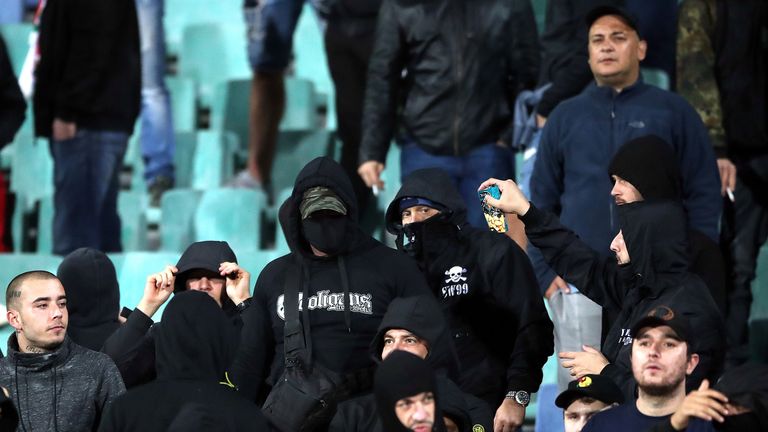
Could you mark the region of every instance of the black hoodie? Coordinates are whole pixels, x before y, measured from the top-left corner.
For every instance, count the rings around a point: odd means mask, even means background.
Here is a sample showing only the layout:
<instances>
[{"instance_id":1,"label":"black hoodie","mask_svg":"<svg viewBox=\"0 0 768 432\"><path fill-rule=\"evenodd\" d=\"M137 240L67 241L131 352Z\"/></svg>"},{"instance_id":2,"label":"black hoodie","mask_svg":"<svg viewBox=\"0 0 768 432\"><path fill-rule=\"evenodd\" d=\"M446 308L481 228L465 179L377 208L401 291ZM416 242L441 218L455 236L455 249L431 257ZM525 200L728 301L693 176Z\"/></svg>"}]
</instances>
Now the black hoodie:
<instances>
[{"instance_id":1,"label":"black hoodie","mask_svg":"<svg viewBox=\"0 0 768 432\"><path fill-rule=\"evenodd\" d=\"M436 373L437 391L440 397L444 414L454 420L462 431L471 431L474 426L480 426L489 431L493 429L493 411L483 400L461 391L453 380L457 377L459 365L446 319L440 307L430 295L395 299L390 305L371 344L371 354L376 362L380 362L385 334L389 329L401 329L409 331L425 341L428 347L428 353L425 360ZM381 421L376 413L376 402L372 393L340 404L330 427L329 432L382 432Z\"/></svg>"},{"instance_id":2,"label":"black hoodie","mask_svg":"<svg viewBox=\"0 0 768 432\"><path fill-rule=\"evenodd\" d=\"M120 293L115 268L111 261L103 252L90 248L81 248L72 252L64 258L57 270L57 276L65 288L67 299L67 307L69 314L68 335L75 343L92 350L100 350L106 339L119 328L118 316L120 305Z\"/></svg>"},{"instance_id":3,"label":"black hoodie","mask_svg":"<svg viewBox=\"0 0 768 432\"><path fill-rule=\"evenodd\" d=\"M229 431L251 430L256 431L267 431L265 421L258 407L242 398L226 381L220 383L236 349L237 340L230 330L231 322L215 301L205 293L191 291L178 294L170 301L163 314L162 326L157 329L155 337L157 357L157 380L131 390L116 400L105 415L99 431L166 431L183 407L191 403L203 404L222 414L216 430Z\"/></svg>"},{"instance_id":4,"label":"black hoodie","mask_svg":"<svg viewBox=\"0 0 768 432\"><path fill-rule=\"evenodd\" d=\"M543 365L553 351L553 327L543 303L530 261L525 253L509 238L504 235L474 228L467 224L464 201L445 172L439 169L426 169L416 171L407 177L386 213L387 230L398 236L398 243L402 244L403 233L399 203L402 197L419 197L431 200L448 210L423 222L410 224L408 229L414 229L422 244L418 263L426 275L432 291L441 303L446 313L462 367L459 384L464 391L482 398L495 407L501 403L506 392L520 390L536 392L541 382Z\"/></svg>"},{"instance_id":5,"label":"black hoodie","mask_svg":"<svg viewBox=\"0 0 768 432\"><path fill-rule=\"evenodd\" d=\"M663 305L687 316L695 332L691 351L699 354L700 362L686 383L688 389L697 388L703 378L709 378L712 383L721 370L725 345L722 316L700 278L688 272L686 244L686 225L684 211L680 205L669 201L644 201L619 206L619 216L621 229L630 259L628 264L619 267L614 257L604 259L580 240L576 234L561 225L553 214L538 210L534 205L521 219L526 227L526 234L533 245L540 249L550 266L569 283L583 288L582 292L601 306L620 311L603 344L602 351L610 363L600 373L608 376L622 389L629 400L635 397L635 385L630 366L632 337L630 330L633 324L655 307Z\"/></svg>"},{"instance_id":6,"label":"black hoodie","mask_svg":"<svg viewBox=\"0 0 768 432\"><path fill-rule=\"evenodd\" d=\"M115 361L128 388L149 382L156 377L155 356L155 327L159 327L160 323L156 324L140 310L134 309L129 316L126 322L115 331L104 343L102 351L107 354ZM222 241L202 241L191 244L181 256L176 266L179 271L176 277L174 289L176 293L184 290L186 277L191 270L202 269L218 273L219 264L224 261L237 262L235 255L227 243ZM242 323L240 316L234 305L222 291L222 308L230 322L230 329L238 338Z\"/></svg>"},{"instance_id":7,"label":"black hoodie","mask_svg":"<svg viewBox=\"0 0 768 432\"><path fill-rule=\"evenodd\" d=\"M368 347L389 304L394 298L427 294L426 284L416 265L401 254L387 247L361 231L357 224L358 216L357 202L349 179L340 165L329 158L319 157L308 163L301 171L296 179L292 195L282 205L279 212L279 220L291 251L290 253L269 263L259 276L254 289L253 305L243 314L244 324L239 353L233 366L233 377L242 392L252 399L257 398L265 382L271 386L284 369L283 333L284 328L283 293L287 272L299 272L303 285L299 291L308 290L308 304L314 350L313 360L333 371L341 373L352 373L372 368L374 364L368 352ZM346 237L344 250L336 257L317 257L312 254L302 234L299 206L305 190L316 186L325 186L335 192L347 208ZM343 298L346 291L350 295L349 309L345 311ZM342 278L342 267L347 278Z\"/></svg>"},{"instance_id":8,"label":"black hoodie","mask_svg":"<svg viewBox=\"0 0 768 432\"><path fill-rule=\"evenodd\" d=\"M399 420L395 411L395 407L398 401L405 398L415 396L421 393L432 393L434 398L433 423L432 432L447 430L442 420L442 412L440 408L441 400L437 387L434 372L425 361L413 354L402 351L395 351L386 358L376 372L375 381L375 395L379 416L382 421L384 432L403 432L411 430Z\"/></svg>"}]
</instances>

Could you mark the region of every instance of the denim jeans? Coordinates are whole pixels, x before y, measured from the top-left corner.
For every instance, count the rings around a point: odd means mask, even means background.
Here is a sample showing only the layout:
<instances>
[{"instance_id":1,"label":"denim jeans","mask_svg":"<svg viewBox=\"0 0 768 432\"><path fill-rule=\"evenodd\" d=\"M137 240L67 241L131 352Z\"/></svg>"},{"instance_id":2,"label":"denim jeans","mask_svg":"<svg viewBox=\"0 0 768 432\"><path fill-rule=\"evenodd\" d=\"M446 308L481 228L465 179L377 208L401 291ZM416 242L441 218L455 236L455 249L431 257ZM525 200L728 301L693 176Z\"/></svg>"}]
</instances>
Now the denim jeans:
<instances>
[{"instance_id":1,"label":"denim jeans","mask_svg":"<svg viewBox=\"0 0 768 432\"><path fill-rule=\"evenodd\" d=\"M164 7L164 0L136 0L137 11L140 30L142 73L142 104L140 141L142 155L145 165L144 176L148 186L157 177L162 175L174 181L174 161L175 143L169 93L164 81L165 69L165 54L163 21Z\"/></svg>"},{"instance_id":2,"label":"denim jeans","mask_svg":"<svg viewBox=\"0 0 768 432\"><path fill-rule=\"evenodd\" d=\"M74 138L62 141L51 141L50 146L54 164L54 198L53 249L54 253L64 255L80 247L91 247L106 252L121 252L121 225L117 210L117 197L119 186L118 176L127 145L128 135L122 132L96 131L80 129Z\"/></svg>"},{"instance_id":3,"label":"denim jeans","mask_svg":"<svg viewBox=\"0 0 768 432\"><path fill-rule=\"evenodd\" d=\"M479 228L489 228L482 213L481 204L477 193L477 189L481 183L490 177L501 179L514 178L514 156L509 148L493 143L486 144L475 148L465 155L460 157L435 155L427 152L411 141L405 141L401 153L401 175L403 179L412 172L424 168L442 168L452 179L457 189L463 198L467 207L467 221L472 225Z\"/></svg>"}]
</instances>

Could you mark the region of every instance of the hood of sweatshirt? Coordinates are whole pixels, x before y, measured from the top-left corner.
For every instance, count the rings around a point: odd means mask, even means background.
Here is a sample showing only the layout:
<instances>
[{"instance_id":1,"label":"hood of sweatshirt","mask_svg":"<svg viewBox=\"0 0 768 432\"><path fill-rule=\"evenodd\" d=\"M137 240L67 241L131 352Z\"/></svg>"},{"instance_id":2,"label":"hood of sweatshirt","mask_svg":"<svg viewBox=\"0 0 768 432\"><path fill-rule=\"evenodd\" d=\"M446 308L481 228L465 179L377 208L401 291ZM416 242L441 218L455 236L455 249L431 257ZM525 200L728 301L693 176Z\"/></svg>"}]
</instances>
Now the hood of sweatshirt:
<instances>
[{"instance_id":1,"label":"hood of sweatshirt","mask_svg":"<svg viewBox=\"0 0 768 432\"><path fill-rule=\"evenodd\" d=\"M676 282L687 273L688 266L687 253L687 226L684 210L680 205L672 201L662 200L649 200L623 205L618 207L621 230L629 254L630 262L621 268L626 277L657 294L669 285Z\"/></svg>"},{"instance_id":2,"label":"hood of sweatshirt","mask_svg":"<svg viewBox=\"0 0 768 432\"><path fill-rule=\"evenodd\" d=\"M458 376L459 362L447 322L442 309L434 298L426 296L396 298L390 303L386 313L383 317L377 333L371 345L371 354L377 362L381 360L381 355L384 345L384 336L389 329L401 329L409 331L425 341L428 347L428 353L425 359L432 368L454 378Z\"/></svg>"},{"instance_id":3,"label":"hood of sweatshirt","mask_svg":"<svg viewBox=\"0 0 768 432\"><path fill-rule=\"evenodd\" d=\"M402 232L401 213L399 206L401 198L412 197L425 198L447 209L446 219L454 225L461 227L466 224L466 206L462 197L454 185L453 181L444 170L437 168L429 168L415 171L403 179L402 186L388 207L385 216L387 230L391 233L397 235ZM478 205L482 204L478 199Z\"/></svg>"},{"instance_id":4,"label":"hood of sweatshirt","mask_svg":"<svg viewBox=\"0 0 768 432\"><path fill-rule=\"evenodd\" d=\"M181 256L176 266L178 270L174 284L174 292L178 293L186 290L186 281L193 270L205 270L219 275L219 267L222 262L232 262L237 263L237 257L226 241L199 241L191 244L184 252ZM231 314L235 306L223 290L220 301L223 309L229 314Z\"/></svg>"},{"instance_id":5,"label":"hood of sweatshirt","mask_svg":"<svg viewBox=\"0 0 768 432\"><path fill-rule=\"evenodd\" d=\"M157 379L175 379L217 381L222 378L233 360L238 340L237 340L235 327L215 301L205 293L197 291L185 291L174 295L163 312L162 325L157 327L155 337Z\"/></svg>"},{"instance_id":6,"label":"hood of sweatshirt","mask_svg":"<svg viewBox=\"0 0 768 432\"><path fill-rule=\"evenodd\" d=\"M376 371L374 382L374 391L379 415L385 432L395 432L411 430L400 422L396 414L395 407L398 401L404 398L415 396L421 393L432 392L434 399L434 425L431 431L444 431L445 427L440 407L441 399L438 393L435 374L426 361L410 353L402 351L395 351L384 360Z\"/></svg>"},{"instance_id":7,"label":"hood of sweatshirt","mask_svg":"<svg viewBox=\"0 0 768 432\"><path fill-rule=\"evenodd\" d=\"M678 160L672 146L661 138L655 135L647 135L626 142L615 154L609 165L609 176L616 175L630 182L640 193L645 200L656 200L661 199L680 200L682 196L682 180Z\"/></svg>"},{"instance_id":8,"label":"hood of sweatshirt","mask_svg":"<svg viewBox=\"0 0 768 432\"><path fill-rule=\"evenodd\" d=\"M64 258L58 268L57 275L65 289L67 298L67 308L69 312L68 336L75 342L87 348L94 350L99 350L106 339L118 328L119 324L117 319L120 308L120 293L115 268L110 259L103 252L90 248L81 248L72 252Z\"/></svg>"}]
</instances>

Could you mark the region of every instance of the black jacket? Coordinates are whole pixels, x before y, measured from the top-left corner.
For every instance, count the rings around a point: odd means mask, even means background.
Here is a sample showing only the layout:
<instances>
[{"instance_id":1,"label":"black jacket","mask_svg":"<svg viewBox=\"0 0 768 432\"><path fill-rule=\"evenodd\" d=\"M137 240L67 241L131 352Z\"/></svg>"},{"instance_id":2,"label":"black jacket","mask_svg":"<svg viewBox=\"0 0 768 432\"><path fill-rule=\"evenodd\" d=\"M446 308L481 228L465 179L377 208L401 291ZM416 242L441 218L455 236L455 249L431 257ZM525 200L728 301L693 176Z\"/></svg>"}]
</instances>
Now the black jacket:
<instances>
[{"instance_id":1,"label":"black jacket","mask_svg":"<svg viewBox=\"0 0 768 432\"><path fill-rule=\"evenodd\" d=\"M585 20L586 14L596 6L610 4L616 6L624 5L624 0L548 0L547 5L545 23L545 29L541 36L542 56L542 64L539 84L553 83L551 87L545 92L538 106L538 113L546 118L560 102L578 94L594 79L588 63L588 30Z\"/></svg>"},{"instance_id":2,"label":"black jacket","mask_svg":"<svg viewBox=\"0 0 768 432\"><path fill-rule=\"evenodd\" d=\"M443 411L445 415L459 422L461 431L471 431L474 425L479 425L489 431L493 430L494 411L484 401L462 391L454 382L459 372L459 363L445 316L439 306L430 296L396 298L390 305L371 344L371 355L376 362L380 361L383 348L384 336L389 329L405 329L427 342L428 353L425 359L436 373L437 387ZM376 403L373 393L341 403L329 428L329 432L382 432L382 425L376 411Z\"/></svg>"},{"instance_id":3,"label":"black jacket","mask_svg":"<svg viewBox=\"0 0 768 432\"><path fill-rule=\"evenodd\" d=\"M110 335L119 328L118 315L120 308L120 292L114 265L104 253L91 248L80 248L67 255L58 267L57 276L66 290L69 319L67 334L76 343L89 349L98 351Z\"/></svg>"},{"instance_id":4,"label":"black jacket","mask_svg":"<svg viewBox=\"0 0 768 432\"><path fill-rule=\"evenodd\" d=\"M152 381L156 376L155 355L155 333L161 323L155 324L152 319L136 308L129 315L126 322L115 331L104 343L101 351L107 354L115 361L128 389ZM236 257L226 242L216 241L204 241L194 243L187 248L180 258L176 266L180 272L176 275L174 292L178 293L186 288L184 283L189 271L196 269L204 269L217 272L219 264L224 261L237 262ZM230 321L230 327L238 339L242 326L241 315L223 291L221 302L223 311Z\"/></svg>"},{"instance_id":5,"label":"black jacket","mask_svg":"<svg viewBox=\"0 0 768 432\"><path fill-rule=\"evenodd\" d=\"M243 315L244 324L239 352L233 367L233 377L241 392L251 399L257 399L265 384L272 385L284 369L283 333L284 329L283 294L287 272L300 272L303 289L307 290L309 315L311 323L311 337L314 345L313 360L331 370L343 374L359 372L373 367L374 363L369 354L368 347L389 304L394 298L427 294L426 282L415 264L399 253L387 247L361 231L357 224L358 215L357 202L349 179L340 165L329 158L321 157L309 162L297 176L292 195L280 207L279 220L291 252L269 263L260 274L254 289L253 304ZM348 209L345 238L345 248L337 257L317 257L312 254L302 232L299 208L304 191L313 186L325 186L334 191ZM349 309L345 311L344 293L349 293ZM340 271L345 266L346 285Z\"/></svg>"},{"instance_id":6,"label":"black jacket","mask_svg":"<svg viewBox=\"0 0 768 432\"><path fill-rule=\"evenodd\" d=\"M35 72L34 110L35 114L35 131L38 136L50 137L54 117L76 123L78 128L85 129L131 133L140 109L141 74L138 27L134 0L48 0L40 20L38 45L40 53L40 59Z\"/></svg>"},{"instance_id":7,"label":"black jacket","mask_svg":"<svg viewBox=\"0 0 768 432\"><path fill-rule=\"evenodd\" d=\"M232 324L225 314L206 293L190 291L175 295L163 313L163 326L159 328L155 339L157 356L157 381L133 389L115 401L102 420L100 431L150 431L165 432L182 409L189 403L201 403L221 414L221 422L215 430L228 431L252 430L257 431L267 431L266 422L258 407L241 397L232 386L220 382L235 353L237 340L231 329Z\"/></svg>"},{"instance_id":8,"label":"black jacket","mask_svg":"<svg viewBox=\"0 0 768 432\"><path fill-rule=\"evenodd\" d=\"M702 379L708 378L712 383L721 371L725 344L722 316L700 278L688 272L685 217L681 206L669 201L645 201L619 206L620 224L631 262L619 267L614 257L602 258L578 238L573 232L562 226L553 214L538 210L534 205L522 218L530 242L540 249L549 265L568 282L579 287L582 293L603 307L621 311L608 332L601 351L611 363L600 372L610 377L624 392L628 399L634 398L635 385L630 366L630 354L632 342L631 327L652 308L663 305L687 316L696 335L691 350L700 356L700 363L686 382L689 389L698 387Z\"/></svg>"},{"instance_id":9,"label":"black jacket","mask_svg":"<svg viewBox=\"0 0 768 432\"><path fill-rule=\"evenodd\" d=\"M403 185L386 212L387 229L401 239L403 235L399 205L402 197L422 197L439 204L449 210L422 223L408 225L418 231L415 236L423 242L419 264L426 275L433 293L444 307L462 366L461 376L458 382L463 390L496 405L508 390L536 391L541 383L543 365L553 351L553 328L542 301L530 261L525 253L509 238L504 235L474 228L466 224L466 209L461 197L446 174L437 168L415 171L403 181Z\"/></svg>"},{"instance_id":10,"label":"black jacket","mask_svg":"<svg viewBox=\"0 0 768 432\"><path fill-rule=\"evenodd\" d=\"M379 12L375 46L369 64L364 111L360 161L376 160L383 163L398 122L414 141L430 153L460 156L476 147L503 138L511 125L511 103L519 90L535 86L539 63L539 49L532 9L529 0L385 0Z\"/></svg>"},{"instance_id":11,"label":"black jacket","mask_svg":"<svg viewBox=\"0 0 768 432\"><path fill-rule=\"evenodd\" d=\"M0 148L13 141L15 135L25 118L26 103L15 76L8 55L5 43L0 36Z\"/></svg>"}]
</instances>

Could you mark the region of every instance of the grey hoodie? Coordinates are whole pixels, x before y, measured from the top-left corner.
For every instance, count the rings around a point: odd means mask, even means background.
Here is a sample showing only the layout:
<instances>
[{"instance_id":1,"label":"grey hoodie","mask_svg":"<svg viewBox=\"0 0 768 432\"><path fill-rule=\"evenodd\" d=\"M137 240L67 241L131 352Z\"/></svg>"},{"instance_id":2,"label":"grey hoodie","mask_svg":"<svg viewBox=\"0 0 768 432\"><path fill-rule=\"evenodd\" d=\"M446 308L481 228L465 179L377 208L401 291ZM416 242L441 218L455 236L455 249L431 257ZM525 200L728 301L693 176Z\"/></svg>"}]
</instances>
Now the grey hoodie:
<instances>
[{"instance_id":1,"label":"grey hoodie","mask_svg":"<svg viewBox=\"0 0 768 432\"><path fill-rule=\"evenodd\" d=\"M19 425L16 430L36 431L79 432L94 430L98 427L101 415L108 404L125 391L124 385L116 366L108 356L84 348L76 344L66 337L62 345L52 352L43 354L20 353L15 333L9 339L7 357L0 359L0 386L7 387L19 413Z\"/></svg>"}]
</instances>

